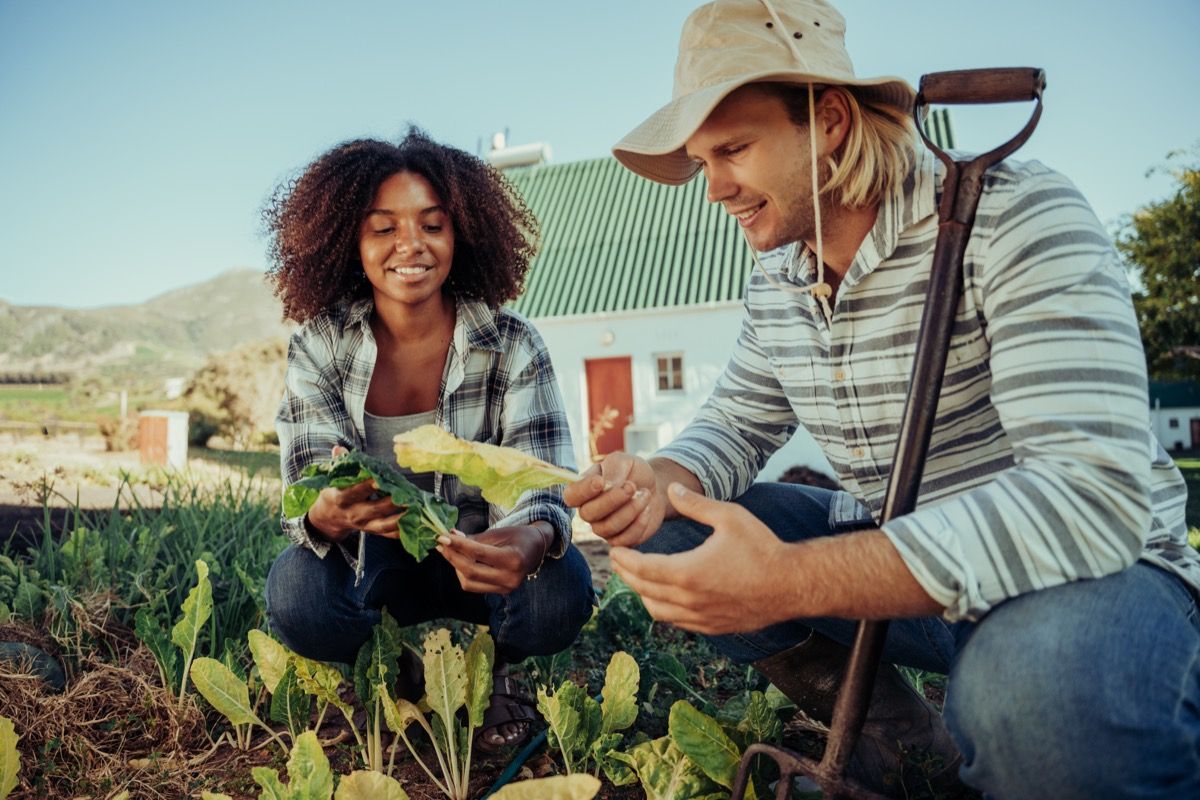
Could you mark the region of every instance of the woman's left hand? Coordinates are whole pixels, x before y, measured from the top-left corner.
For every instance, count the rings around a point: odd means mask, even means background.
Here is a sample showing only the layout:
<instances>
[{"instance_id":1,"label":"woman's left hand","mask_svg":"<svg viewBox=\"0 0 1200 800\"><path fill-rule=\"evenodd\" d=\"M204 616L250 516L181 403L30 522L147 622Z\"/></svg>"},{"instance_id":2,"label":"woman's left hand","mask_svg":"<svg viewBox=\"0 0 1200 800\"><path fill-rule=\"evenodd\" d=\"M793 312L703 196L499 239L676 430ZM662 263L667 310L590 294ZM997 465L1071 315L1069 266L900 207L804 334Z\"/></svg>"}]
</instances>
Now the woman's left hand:
<instances>
[{"instance_id":1,"label":"woman's left hand","mask_svg":"<svg viewBox=\"0 0 1200 800\"><path fill-rule=\"evenodd\" d=\"M536 521L531 525L494 528L471 537L454 530L454 535L439 537L437 549L456 571L462 588L467 592L507 594L518 588L528 576L539 568L553 541L554 531L548 522Z\"/></svg>"}]
</instances>

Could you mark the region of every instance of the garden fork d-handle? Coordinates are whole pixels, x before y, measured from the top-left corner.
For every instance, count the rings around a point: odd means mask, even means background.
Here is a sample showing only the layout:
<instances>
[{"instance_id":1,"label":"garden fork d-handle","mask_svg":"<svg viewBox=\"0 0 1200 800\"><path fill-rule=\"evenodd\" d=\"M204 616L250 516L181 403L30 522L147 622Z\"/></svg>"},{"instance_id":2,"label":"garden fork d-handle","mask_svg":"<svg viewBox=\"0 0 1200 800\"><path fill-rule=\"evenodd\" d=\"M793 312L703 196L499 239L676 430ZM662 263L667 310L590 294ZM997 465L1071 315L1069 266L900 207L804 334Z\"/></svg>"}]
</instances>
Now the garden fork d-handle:
<instances>
[{"instance_id":1,"label":"garden fork d-handle","mask_svg":"<svg viewBox=\"0 0 1200 800\"><path fill-rule=\"evenodd\" d=\"M962 262L982 190L985 171L1018 149L1032 133L1041 114L1045 75L1041 69L1011 68L932 73L922 77L914 111L917 128L924 142L946 166L938 231L923 317L916 342L909 392L899 429L896 450L880 520L881 524L915 510L942 384L957 308L962 295ZM863 727L888 627L887 621L864 621L859 624L843 681L835 705L826 748L821 762L788 754L792 768L816 780L830 797L871 798L879 796L845 776L845 770ZM994 149L969 161L957 161L927 138L922 126L922 115L928 103L951 104L1011 102L1037 100L1031 118L1016 136ZM741 799L752 756L749 751L741 762L732 797ZM778 748L757 747L755 753L771 754ZM781 787L777 797L786 797L786 787Z\"/></svg>"}]
</instances>

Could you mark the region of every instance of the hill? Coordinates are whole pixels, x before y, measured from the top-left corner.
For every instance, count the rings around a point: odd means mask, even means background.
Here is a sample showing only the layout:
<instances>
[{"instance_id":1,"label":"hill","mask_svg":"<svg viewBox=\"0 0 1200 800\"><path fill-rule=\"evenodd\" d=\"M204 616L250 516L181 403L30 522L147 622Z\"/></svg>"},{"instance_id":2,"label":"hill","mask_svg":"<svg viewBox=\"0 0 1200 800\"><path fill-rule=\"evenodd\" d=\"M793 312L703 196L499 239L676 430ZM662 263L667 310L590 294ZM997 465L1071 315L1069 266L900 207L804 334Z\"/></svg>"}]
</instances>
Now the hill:
<instances>
[{"instance_id":1,"label":"hill","mask_svg":"<svg viewBox=\"0 0 1200 800\"><path fill-rule=\"evenodd\" d=\"M236 268L205 282L167 292L141 304L84 309L12 305L0 300L0 372L66 372L77 376L102 375L148 378L190 374L211 354L226 351L246 342L286 336L291 327L281 321L280 307L259 271Z\"/></svg>"}]
</instances>

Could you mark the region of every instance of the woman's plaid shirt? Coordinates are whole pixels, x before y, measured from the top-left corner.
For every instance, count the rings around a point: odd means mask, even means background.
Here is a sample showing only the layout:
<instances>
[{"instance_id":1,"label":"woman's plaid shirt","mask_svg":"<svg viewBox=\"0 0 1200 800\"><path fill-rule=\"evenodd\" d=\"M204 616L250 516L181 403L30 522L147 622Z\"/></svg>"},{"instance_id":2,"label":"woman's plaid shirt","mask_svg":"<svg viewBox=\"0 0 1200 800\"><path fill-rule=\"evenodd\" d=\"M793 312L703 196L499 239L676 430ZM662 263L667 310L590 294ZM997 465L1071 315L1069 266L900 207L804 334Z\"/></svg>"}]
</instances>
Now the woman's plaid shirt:
<instances>
[{"instance_id":1,"label":"woman's plaid shirt","mask_svg":"<svg viewBox=\"0 0 1200 800\"><path fill-rule=\"evenodd\" d=\"M479 302L458 301L454 332L441 384L435 424L465 439L512 447L564 468L575 469L572 443L562 401L546 347L537 331L523 317L507 309L494 310ZM373 301L360 299L306 322L290 338L284 395L275 421L281 448L281 467L285 486L295 481L307 465L329 458L333 447L362 448L365 442L363 415L378 350L369 323ZM527 491L510 511L483 501L479 489L462 484L455 476L436 474L434 492L460 509L459 528L467 533L546 520L558 532L548 558L562 557L570 543L570 515L558 488ZM324 557L331 545L312 536L301 518L282 518L282 528L293 541ZM362 534L338 544L344 555L361 578Z\"/></svg>"}]
</instances>

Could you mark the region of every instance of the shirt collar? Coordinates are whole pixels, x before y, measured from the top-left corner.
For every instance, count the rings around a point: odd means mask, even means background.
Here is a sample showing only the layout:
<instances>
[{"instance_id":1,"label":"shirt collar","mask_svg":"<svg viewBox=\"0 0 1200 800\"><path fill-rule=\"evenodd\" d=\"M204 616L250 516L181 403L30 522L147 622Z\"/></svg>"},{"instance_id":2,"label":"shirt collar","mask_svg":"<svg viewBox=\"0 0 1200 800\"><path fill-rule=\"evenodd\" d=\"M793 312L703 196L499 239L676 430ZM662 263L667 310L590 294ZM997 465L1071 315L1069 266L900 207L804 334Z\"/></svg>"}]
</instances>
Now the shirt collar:
<instances>
[{"instance_id":1,"label":"shirt collar","mask_svg":"<svg viewBox=\"0 0 1200 800\"><path fill-rule=\"evenodd\" d=\"M854 283L875 269L894 252L903 233L936 212L935 192L940 181L935 180L935 158L927 148L917 146L913 160L903 179L891 187L880 205L874 225L860 247L843 283ZM799 241L790 246L785 266L785 276L792 282L799 285L808 285L815 282L815 255L804 242Z\"/></svg>"},{"instance_id":2,"label":"shirt collar","mask_svg":"<svg viewBox=\"0 0 1200 800\"><path fill-rule=\"evenodd\" d=\"M502 349L502 337L495 319L495 311L485 303L476 300L458 299L456 305L456 318L453 338L456 347L463 351L474 349L498 351ZM370 314L373 310L373 299L363 298L352 303L347 312L347 325L368 326Z\"/></svg>"}]
</instances>

